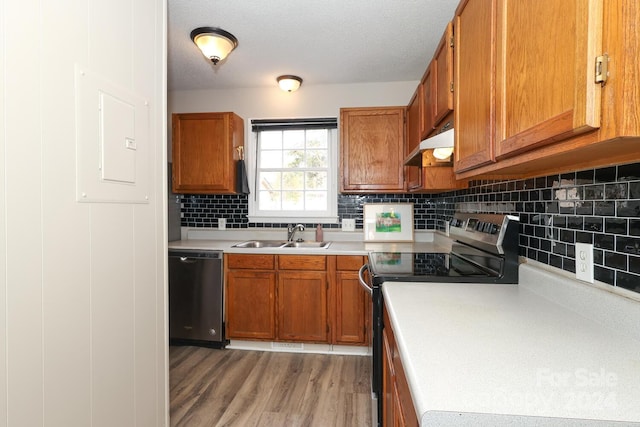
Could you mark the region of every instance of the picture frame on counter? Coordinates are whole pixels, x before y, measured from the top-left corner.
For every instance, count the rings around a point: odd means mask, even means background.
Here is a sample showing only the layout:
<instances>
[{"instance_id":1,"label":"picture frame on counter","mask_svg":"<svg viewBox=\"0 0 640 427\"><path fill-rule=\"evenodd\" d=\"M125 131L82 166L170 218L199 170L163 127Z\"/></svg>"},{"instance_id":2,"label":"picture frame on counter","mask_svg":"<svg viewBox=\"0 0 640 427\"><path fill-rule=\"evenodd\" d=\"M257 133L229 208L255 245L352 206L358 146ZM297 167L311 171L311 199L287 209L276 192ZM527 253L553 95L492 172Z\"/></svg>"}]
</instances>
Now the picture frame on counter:
<instances>
[{"instance_id":1,"label":"picture frame on counter","mask_svg":"<svg viewBox=\"0 0 640 427\"><path fill-rule=\"evenodd\" d=\"M383 204L377 203L363 204L363 215L364 241L389 242L412 242L414 239L413 214L413 203Z\"/></svg>"}]
</instances>

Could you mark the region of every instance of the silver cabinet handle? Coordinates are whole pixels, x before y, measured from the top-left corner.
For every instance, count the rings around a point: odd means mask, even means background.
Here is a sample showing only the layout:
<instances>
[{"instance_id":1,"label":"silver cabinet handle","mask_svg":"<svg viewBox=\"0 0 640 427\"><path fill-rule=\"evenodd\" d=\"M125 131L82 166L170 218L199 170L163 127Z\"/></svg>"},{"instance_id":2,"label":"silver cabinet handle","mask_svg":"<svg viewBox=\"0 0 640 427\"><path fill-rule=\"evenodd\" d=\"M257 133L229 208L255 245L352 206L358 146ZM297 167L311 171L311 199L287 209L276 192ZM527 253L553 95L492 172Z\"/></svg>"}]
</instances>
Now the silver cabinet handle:
<instances>
[{"instance_id":1,"label":"silver cabinet handle","mask_svg":"<svg viewBox=\"0 0 640 427\"><path fill-rule=\"evenodd\" d=\"M369 270L368 264L364 264L359 270L358 275L359 282L362 287L371 295L373 294L373 288L368 285L364 279L364 272Z\"/></svg>"}]
</instances>

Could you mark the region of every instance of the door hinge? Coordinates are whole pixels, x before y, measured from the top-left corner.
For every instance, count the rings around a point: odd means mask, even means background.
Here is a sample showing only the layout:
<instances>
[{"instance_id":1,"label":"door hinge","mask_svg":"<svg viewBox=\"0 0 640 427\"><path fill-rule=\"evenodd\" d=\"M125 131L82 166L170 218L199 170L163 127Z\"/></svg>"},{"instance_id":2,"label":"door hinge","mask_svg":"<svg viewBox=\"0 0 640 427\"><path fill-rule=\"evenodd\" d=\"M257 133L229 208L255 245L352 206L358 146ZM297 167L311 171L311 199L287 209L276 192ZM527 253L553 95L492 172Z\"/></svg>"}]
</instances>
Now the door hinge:
<instances>
[{"instance_id":1,"label":"door hinge","mask_svg":"<svg viewBox=\"0 0 640 427\"><path fill-rule=\"evenodd\" d=\"M609 59L608 54L604 54L604 55L596 57L595 64L595 83L600 83L602 86L606 83L608 75L608 65Z\"/></svg>"}]
</instances>

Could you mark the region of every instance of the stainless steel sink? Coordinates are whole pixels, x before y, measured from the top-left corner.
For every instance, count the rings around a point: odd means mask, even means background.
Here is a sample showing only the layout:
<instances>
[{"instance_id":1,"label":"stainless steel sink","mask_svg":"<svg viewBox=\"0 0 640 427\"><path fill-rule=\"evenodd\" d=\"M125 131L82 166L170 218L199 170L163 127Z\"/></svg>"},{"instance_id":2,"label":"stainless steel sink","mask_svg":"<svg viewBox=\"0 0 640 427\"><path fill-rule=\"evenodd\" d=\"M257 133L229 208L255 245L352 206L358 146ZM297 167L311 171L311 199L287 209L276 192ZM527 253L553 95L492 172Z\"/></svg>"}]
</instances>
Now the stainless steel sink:
<instances>
[{"instance_id":1,"label":"stainless steel sink","mask_svg":"<svg viewBox=\"0 0 640 427\"><path fill-rule=\"evenodd\" d=\"M250 240L233 245L232 247L243 248L275 248L282 247L288 243L287 241L258 240Z\"/></svg>"},{"instance_id":2,"label":"stainless steel sink","mask_svg":"<svg viewBox=\"0 0 640 427\"><path fill-rule=\"evenodd\" d=\"M284 245L283 248L300 248L311 249L315 248L320 249L324 249L328 247L331 242L325 242L305 241L300 242L290 242Z\"/></svg>"},{"instance_id":3,"label":"stainless steel sink","mask_svg":"<svg viewBox=\"0 0 640 427\"><path fill-rule=\"evenodd\" d=\"M292 242L268 240L250 240L232 245L232 247L241 248L288 248L321 249L325 249L329 246L331 242L300 241Z\"/></svg>"}]
</instances>

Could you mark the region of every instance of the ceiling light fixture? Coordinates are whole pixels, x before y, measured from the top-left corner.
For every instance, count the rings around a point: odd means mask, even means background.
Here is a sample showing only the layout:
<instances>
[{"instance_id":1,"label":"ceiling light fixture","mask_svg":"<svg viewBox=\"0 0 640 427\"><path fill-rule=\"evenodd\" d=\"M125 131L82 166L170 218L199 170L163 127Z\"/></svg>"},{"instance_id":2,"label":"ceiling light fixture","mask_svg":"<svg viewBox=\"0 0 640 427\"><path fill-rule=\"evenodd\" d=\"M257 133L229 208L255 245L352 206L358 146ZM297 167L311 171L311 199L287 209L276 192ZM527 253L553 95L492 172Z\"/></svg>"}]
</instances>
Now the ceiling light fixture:
<instances>
[{"instance_id":1,"label":"ceiling light fixture","mask_svg":"<svg viewBox=\"0 0 640 427\"><path fill-rule=\"evenodd\" d=\"M292 92L296 91L301 85L303 80L299 77L294 75L282 75L277 78L277 83L278 81L279 86L283 91Z\"/></svg>"},{"instance_id":2,"label":"ceiling light fixture","mask_svg":"<svg viewBox=\"0 0 640 427\"><path fill-rule=\"evenodd\" d=\"M191 38L201 51L205 57L212 61L214 65L217 65L219 61L224 60L230 52L236 48L238 44L238 41L235 36L228 32L219 28L209 27L202 27L194 29L191 33Z\"/></svg>"}]
</instances>

